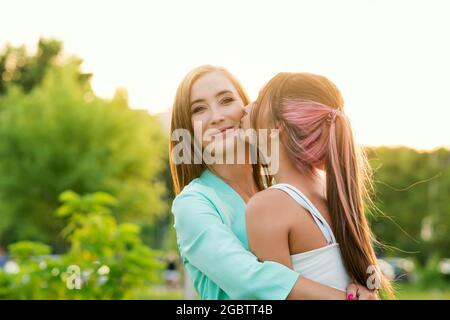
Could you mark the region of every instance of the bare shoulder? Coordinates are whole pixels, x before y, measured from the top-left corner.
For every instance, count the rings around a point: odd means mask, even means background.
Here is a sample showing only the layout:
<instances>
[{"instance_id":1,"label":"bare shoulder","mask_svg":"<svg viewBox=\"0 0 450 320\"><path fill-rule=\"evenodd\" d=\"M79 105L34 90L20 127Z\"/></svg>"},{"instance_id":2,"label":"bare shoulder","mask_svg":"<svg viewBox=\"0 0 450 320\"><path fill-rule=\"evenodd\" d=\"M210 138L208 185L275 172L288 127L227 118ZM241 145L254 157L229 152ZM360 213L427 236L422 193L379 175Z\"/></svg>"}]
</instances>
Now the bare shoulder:
<instances>
[{"instance_id":1,"label":"bare shoulder","mask_svg":"<svg viewBox=\"0 0 450 320\"><path fill-rule=\"evenodd\" d=\"M276 207L282 202L282 191L275 189L267 189L257 193L252 197L247 204L247 212L252 213L259 212L263 212L269 214L269 209Z\"/></svg>"},{"instance_id":2,"label":"bare shoulder","mask_svg":"<svg viewBox=\"0 0 450 320\"><path fill-rule=\"evenodd\" d=\"M282 224L288 226L296 221L296 215L298 215L300 210L306 210L301 207L288 195L284 192L278 189L266 189L255 194L248 202L246 212L248 223L257 224L261 224L270 221L272 225L275 224Z\"/></svg>"}]
</instances>

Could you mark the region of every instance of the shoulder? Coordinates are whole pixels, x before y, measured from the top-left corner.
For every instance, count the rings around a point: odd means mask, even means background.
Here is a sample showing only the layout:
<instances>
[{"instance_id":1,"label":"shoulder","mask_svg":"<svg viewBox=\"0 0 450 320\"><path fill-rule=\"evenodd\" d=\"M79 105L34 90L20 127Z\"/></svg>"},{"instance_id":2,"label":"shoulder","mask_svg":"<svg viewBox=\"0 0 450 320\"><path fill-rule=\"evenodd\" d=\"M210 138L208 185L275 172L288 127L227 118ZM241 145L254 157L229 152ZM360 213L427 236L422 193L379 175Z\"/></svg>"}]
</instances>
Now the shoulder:
<instances>
[{"instance_id":1,"label":"shoulder","mask_svg":"<svg viewBox=\"0 0 450 320\"><path fill-rule=\"evenodd\" d=\"M268 211L267 208L277 207L282 201L282 196L283 192L279 190L275 189L268 189L261 191L252 196L247 205L247 209L249 212L253 212L257 210Z\"/></svg>"},{"instance_id":2,"label":"shoulder","mask_svg":"<svg viewBox=\"0 0 450 320\"><path fill-rule=\"evenodd\" d=\"M266 189L254 195L247 204L246 216L247 214L247 222L254 225L260 225L268 223L271 225L279 225L289 227L295 222L295 215L298 215L298 211L303 209L288 195L284 192L278 189Z\"/></svg>"},{"instance_id":3,"label":"shoulder","mask_svg":"<svg viewBox=\"0 0 450 320\"><path fill-rule=\"evenodd\" d=\"M203 185L199 179L195 179L186 186L183 189L175 198L172 203L172 211L174 215L182 211L190 211L188 210L206 206L213 206L210 200L208 189L207 187Z\"/></svg>"},{"instance_id":4,"label":"shoulder","mask_svg":"<svg viewBox=\"0 0 450 320\"><path fill-rule=\"evenodd\" d=\"M199 178L196 178L183 188L183 189L175 198L173 202L173 206L181 202L184 204L187 201L199 200L200 201L209 199L209 187L202 182Z\"/></svg>"}]
</instances>

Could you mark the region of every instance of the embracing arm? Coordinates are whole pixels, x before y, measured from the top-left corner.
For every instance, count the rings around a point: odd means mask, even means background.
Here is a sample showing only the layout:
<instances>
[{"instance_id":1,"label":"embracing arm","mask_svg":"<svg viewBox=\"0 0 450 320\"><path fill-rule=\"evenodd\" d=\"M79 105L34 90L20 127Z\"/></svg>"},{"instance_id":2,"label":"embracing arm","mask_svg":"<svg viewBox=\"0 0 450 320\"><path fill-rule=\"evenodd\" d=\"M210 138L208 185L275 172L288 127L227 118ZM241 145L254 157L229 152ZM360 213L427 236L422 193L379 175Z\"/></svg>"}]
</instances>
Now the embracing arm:
<instances>
[{"instance_id":1,"label":"embracing arm","mask_svg":"<svg viewBox=\"0 0 450 320\"><path fill-rule=\"evenodd\" d=\"M228 226L223 222L209 201L200 194L191 192L177 197L172 208L175 218L175 226L181 253L190 263L201 271L219 286L233 299L265 299L270 300L291 298L295 299L316 297L307 295L310 291L321 294L321 298L328 297L332 299L346 298L339 291L299 277L297 273L284 265L271 261L259 262L255 255L246 249Z\"/></svg>"},{"instance_id":2,"label":"embracing arm","mask_svg":"<svg viewBox=\"0 0 450 320\"><path fill-rule=\"evenodd\" d=\"M248 204L246 213L247 223L247 232L250 249L261 261L271 261L280 263L292 269L291 257L289 247L289 222L278 214L281 204L277 204L275 199L263 202L253 199ZM286 299L331 299L336 300L341 299L346 300L346 293L300 276L293 289Z\"/></svg>"},{"instance_id":3,"label":"embracing arm","mask_svg":"<svg viewBox=\"0 0 450 320\"><path fill-rule=\"evenodd\" d=\"M175 219L175 225L179 247L182 255L187 260L221 288L233 299L285 299L297 280L298 274L286 267L274 262L260 263L251 252L247 250L232 231L230 227L223 222L212 204L203 195L193 192L178 195L173 204L172 209Z\"/></svg>"}]
</instances>

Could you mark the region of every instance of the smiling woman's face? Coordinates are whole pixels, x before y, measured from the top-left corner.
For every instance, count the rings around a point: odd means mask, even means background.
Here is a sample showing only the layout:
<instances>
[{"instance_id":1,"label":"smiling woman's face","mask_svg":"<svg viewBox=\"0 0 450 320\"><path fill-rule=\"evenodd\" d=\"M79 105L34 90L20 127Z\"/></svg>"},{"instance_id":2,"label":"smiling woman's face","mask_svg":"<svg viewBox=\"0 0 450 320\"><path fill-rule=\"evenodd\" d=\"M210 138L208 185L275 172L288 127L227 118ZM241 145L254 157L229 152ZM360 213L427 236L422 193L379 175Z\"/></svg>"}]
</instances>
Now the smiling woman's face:
<instances>
[{"instance_id":1,"label":"smiling woman's face","mask_svg":"<svg viewBox=\"0 0 450 320\"><path fill-rule=\"evenodd\" d=\"M221 135L232 136L230 131L239 128L241 119L244 114L244 104L239 94L230 79L220 71L208 73L196 80L191 89L191 99L190 103L192 127L196 128L196 122L201 127L203 135L202 138L202 146L204 147L209 144L213 136Z\"/></svg>"}]
</instances>

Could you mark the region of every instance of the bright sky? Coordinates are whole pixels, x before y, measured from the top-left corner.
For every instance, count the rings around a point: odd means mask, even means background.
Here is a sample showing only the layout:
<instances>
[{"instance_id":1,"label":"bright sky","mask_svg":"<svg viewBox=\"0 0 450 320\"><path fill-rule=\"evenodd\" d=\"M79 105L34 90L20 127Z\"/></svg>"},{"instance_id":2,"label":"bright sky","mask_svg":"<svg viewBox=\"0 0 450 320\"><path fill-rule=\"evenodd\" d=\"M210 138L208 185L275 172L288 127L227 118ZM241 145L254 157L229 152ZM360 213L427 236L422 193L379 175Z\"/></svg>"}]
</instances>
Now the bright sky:
<instances>
[{"instance_id":1,"label":"bright sky","mask_svg":"<svg viewBox=\"0 0 450 320\"><path fill-rule=\"evenodd\" d=\"M450 146L449 118L450 114L450 1L424 0L339 0L294 1L276 0L203 0L176 1L98 0L0 0L2 13L0 21L0 48L8 42L15 45L26 44L33 49L40 36L58 38L64 42L66 52L84 58L83 70L94 73L93 86L98 95L111 98L117 87L127 87L132 107L148 109L152 113L164 112L171 106L178 83L189 70L201 64L212 64L226 67L240 79L253 100L263 84L279 71L306 71L326 75L338 85L344 95L347 113L351 117L358 140L366 145L406 145L426 150L441 145Z\"/></svg>"}]
</instances>

